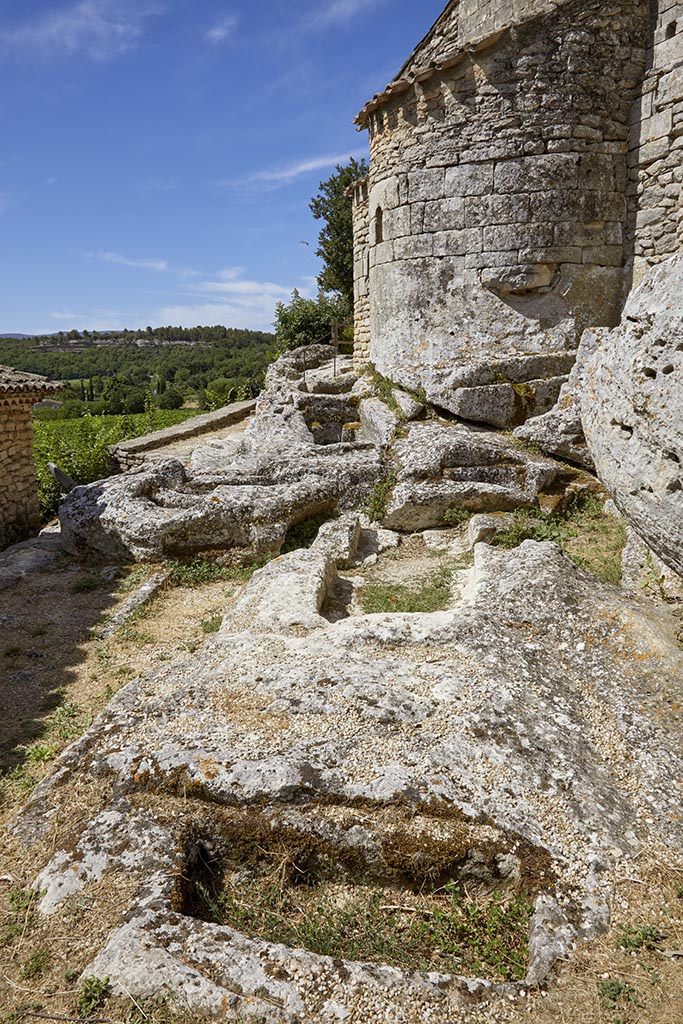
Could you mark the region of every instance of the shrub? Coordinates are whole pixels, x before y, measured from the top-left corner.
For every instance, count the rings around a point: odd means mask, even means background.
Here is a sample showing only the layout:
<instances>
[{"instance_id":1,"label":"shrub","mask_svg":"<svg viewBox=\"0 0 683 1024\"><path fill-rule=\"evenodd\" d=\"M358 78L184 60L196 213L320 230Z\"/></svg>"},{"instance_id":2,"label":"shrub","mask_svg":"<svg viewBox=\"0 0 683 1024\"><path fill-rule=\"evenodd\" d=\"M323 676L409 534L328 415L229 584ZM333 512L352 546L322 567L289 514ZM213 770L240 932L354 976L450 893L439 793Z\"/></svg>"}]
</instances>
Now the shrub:
<instances>
[{"instance_id":1,"label":"shrub","mask_svg":"<svg viewBox=\"0 0 683 1024\"><path fill-rule=\"evenodd\" d=\"M274 324L276 331L276 342L274 355L306 345L329 341L332 334L332 325L335 320L344 321L351 313L348 301L339 296L333 296L320 291L316 299L306 299L295 289L289 304L278 303L276 307L276 316Z\"/></svg>"}]
</instances>

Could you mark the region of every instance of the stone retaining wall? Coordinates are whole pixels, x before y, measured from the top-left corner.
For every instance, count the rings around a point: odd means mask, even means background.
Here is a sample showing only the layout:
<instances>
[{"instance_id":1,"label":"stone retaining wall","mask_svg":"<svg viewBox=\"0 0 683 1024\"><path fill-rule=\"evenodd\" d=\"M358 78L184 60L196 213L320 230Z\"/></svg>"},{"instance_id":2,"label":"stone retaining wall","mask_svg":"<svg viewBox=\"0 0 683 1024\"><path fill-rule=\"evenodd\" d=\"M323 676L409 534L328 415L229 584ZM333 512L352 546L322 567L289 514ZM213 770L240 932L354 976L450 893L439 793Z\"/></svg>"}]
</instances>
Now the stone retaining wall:
<instances>
[{"instance_id":1,"label":"stone retaining wall","mask_svg":"<svg viewBox=\"0 0 683 1024\"><path fill-rule=\"evenodd\" d=\"M0 488L0 550L23 540L37 532L40 527L40 521L33 453L33 441L31 421L31 411L36 396L24 394L10 395L0 395L0 474L2 481Z\"/></svg>"},{"instance_id":2,"label":"stone retaining wall","mask_svg":"<svg viewBox=\"0 0 683 1024\"><path fill-rule=\"evenodd\" d=\"M183 440L213 432L247 418L256 408L256 399L229 405L218 410L195 417L173 426L111 446L109 450L111 458L113 472L123 472L143 466L147 454Z\"/></svg>"},{"instance_id":3,"label":"stone retaining wall","mask_svg":"<svg viewBox=\"0 0 683 1024\"><path fill-rule=\"evenodd\" d=\"M369 260L368 256L369 238L369 211L367 178L355 184L352 189L354 245L354 364L358 367L362 367L369 361L370 355L369 292Z\"/></svg>"}]
</instances>

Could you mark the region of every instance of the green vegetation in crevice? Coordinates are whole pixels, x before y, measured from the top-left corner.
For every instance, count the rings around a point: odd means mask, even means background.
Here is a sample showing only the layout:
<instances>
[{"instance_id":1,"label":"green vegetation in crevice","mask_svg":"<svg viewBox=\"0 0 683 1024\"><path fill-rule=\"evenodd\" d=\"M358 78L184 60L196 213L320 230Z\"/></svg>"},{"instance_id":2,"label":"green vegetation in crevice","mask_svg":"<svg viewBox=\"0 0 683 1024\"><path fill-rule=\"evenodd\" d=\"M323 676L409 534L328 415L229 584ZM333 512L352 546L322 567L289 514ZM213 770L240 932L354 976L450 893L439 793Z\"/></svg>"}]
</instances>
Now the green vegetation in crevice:
<instances>
[{"instance_id":1,"label":"green vegetation in crevice","mask_svg":"<svg viewBox=\"0 0 683 1024\"><path fill-rule=\"evenodd\" d=\"M495 546L510 548L518 547L524 540L551 541L557 544L565 555L582 568L590 572L603 582L617 584L621 581L621 555L626 542L626 528L621 520L604 512L604 499L592 492L578 497L570 507L558 515L553 515L537 510L517 510L513 513L514 521L508 529L497 534L491 542Z\"/></svg>"},{"instance_id":2,"label":"green vegetation in crevice","mask_svg":"<svg viewBox=\"0 0 683 1024\"><path fill-rule=\"evenodd\" d=\"M442 567L417 588L410 588L402 584L376 583L369 584L361 591L361 602L366 613L426 613L444 610L449 607L451 599L451 581L455 568L451 564Z\"/></svg>"},{"instance_id":3,"label":"green vegetation in crevice","mask_svg":"<svg viewBox=\"0 0 683 1024\"><path fill-rule=\"evenodd\" d=\"M450 506L443 512L443 521L446 526L455 527L462 525L470 520L474 514L472 511L458 506Z\"/></svg>"},{"instance_id":4,"label":"green vegetation in crevice","mask_svg":"<svg viewBox=\"0 0 683 1024\"><path fill-rule=\"evenodd\" d=\"M372 522L382 522L387 513L387 503L391 492L396 485L397 479L396 474L390 474L386 479L373 485L363 510L368 516Z\"/></svg>"},{"instance_id":5,"label":"green vegetation in crevice","mask_svg":"<svg viewBox=\"0 0 683 1024\"><path fill-rule=\"evenodd\" d=\"M171 559L165 564L170 573L169 582L170 586L185 587L196 587L224 581L237 584L248 582L254 572L265 564L265 560L260 560L249 565L243 565L223 566L207 558L198 556L188 559Z\"/></svg>"},{"instance_id":6,"label":"green vegetation in crevice","mask_svg":"<svg viewBox=\"0 0 683 1024\"><path fill-rule=\"evenodd\" d=\"M380 373L375 367L373 363L368 363L366 373L379 398L393 411L401 422L405 419L393 393L396 390L405 392L423 405L427 405L427 397L423 388L412 389L396 382Z\"/></svg>"},{"instance_id":7,"label":"green vegetation in crevice","mask_svg":"<svg viewBox=\"0 0 683 1024\"><path fill-rule=\"evenodd\" d=\"M281 548L281 555L303 548L310 548L314 542L322 525L333 517L330 511L319 514L291 525L287 532Z\"/></svg>"}]
</instances>

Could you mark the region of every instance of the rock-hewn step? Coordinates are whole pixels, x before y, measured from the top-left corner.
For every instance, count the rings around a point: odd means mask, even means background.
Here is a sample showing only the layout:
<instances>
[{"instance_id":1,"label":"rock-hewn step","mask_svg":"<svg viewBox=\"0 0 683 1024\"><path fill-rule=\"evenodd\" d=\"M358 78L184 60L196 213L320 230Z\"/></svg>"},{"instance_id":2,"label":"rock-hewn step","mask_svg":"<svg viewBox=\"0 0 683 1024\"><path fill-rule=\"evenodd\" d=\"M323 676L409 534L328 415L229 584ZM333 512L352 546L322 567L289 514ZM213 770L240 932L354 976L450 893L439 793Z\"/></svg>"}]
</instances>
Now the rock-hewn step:
<instances>
[{"instance_id":1,"label":"rock-hewn step","mask_svg":"<svg viewBox=\"0 0 683 1024\"><path fill-rule=\"evenodd\" d=\"M562 386L567 380L566 375L545 379L538 379L515 383L499 383L474 387L462 387L455 390L448 400L447 408L463 419L486 423L498 428L507 429L518 426L528 419L548 412L556 403Z\"/></svg>"},{"instance_id":2,"label":"rock-hewn step","mask_svg":"<svg viewBox=\"0 0 683 1024\"><path fill-rule=\"evenodd\" d=\"M564 350L543 353L517 354L498 359L479 360L475 358L464 362L440 382L440 387L453 389L501 384L523 383L534 380L565 376L570 372L576 359L576 350Z\"/></svg>"}]
</instances>

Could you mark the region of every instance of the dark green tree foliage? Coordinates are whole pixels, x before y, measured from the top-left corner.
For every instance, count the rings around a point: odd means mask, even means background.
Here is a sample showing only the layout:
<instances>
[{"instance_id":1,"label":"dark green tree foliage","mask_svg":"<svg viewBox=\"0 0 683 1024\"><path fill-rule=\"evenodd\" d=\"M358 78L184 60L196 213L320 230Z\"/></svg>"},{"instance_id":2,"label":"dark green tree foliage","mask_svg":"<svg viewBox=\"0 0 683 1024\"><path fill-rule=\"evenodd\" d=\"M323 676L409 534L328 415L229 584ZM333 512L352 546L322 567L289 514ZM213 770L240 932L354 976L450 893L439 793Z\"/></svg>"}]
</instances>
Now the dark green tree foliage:
<instances>
[{"instance_id":1,"label":"dark green tree foliage","mask_svg":"<svg viewBox=\"0 0 683 1024\"><path fill-rule=\"evenodd\" d=\"M295 289L288 304L278 303L276 309L276 354L305 345L330 342L332 334L332 325L334 320L343 320L350 315L351 309L346 299L339 295L331 295L319 292L317 299L305 299Z\"/></svg>"},{"instance_id":2,"label":"dark green tree foliage","mask_svg":"<svg viewBox=\"0 0 683 1024\"><path fill-rule=\"evenodd\" d=\"M39 411L43 419L58 419L90 413L125 414L145 411L148 395L159 404L166 391L172 388L186 400L202 399L208 383L224 376L252 394L260 390L273 341L273 334L217 327L180 328L166 327L137 331L83 334L73 331L65 334L17 339L0 339L0 363L69 383L69 388L59 397L65 402L61 409Z\"/></svg>"},{"instance_id":3,"label":"dark green tree foliage","mask_svg":"<svg viewBox=\"0 0 683 1024\"><path fill-rule=\"evenodd\" d=\"M346 195L347 189L356 181L366 176L369 169L364 158L359 162L352 158L347 165L337 165L335 172L328 180L320 183L318 195L311 200L310 207L315 219L325 221L319 235L319 246L315 253L323 260L323 269L317 280L321 291L339 293L351 305L353 301L353 242L352 199Z\"/></svg>"},{"instance_id":4,"label":"dark green tree foliage","mask_svg":"<svg viewBox=\"0 0 683 1024\"><path fill-rule=\"evenodd\" d=\"M158 399L158 405L160 409L181 409L184 403L184 396L178 389L171 387L166 387Z\"/></svg>"}]
</instances>

